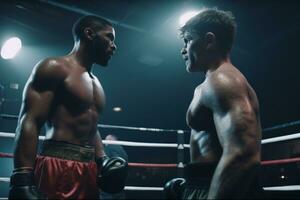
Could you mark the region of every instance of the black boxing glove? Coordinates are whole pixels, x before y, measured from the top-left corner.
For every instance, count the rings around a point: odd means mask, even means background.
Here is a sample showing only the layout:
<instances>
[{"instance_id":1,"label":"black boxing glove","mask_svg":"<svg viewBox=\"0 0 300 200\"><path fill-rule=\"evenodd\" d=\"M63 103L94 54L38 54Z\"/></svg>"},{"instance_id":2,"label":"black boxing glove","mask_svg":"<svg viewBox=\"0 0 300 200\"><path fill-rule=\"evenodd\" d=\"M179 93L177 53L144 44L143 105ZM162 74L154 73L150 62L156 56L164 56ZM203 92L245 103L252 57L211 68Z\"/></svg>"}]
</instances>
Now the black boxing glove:
<instances>
[{"instance_id":1,"label":"black boxing glove","mask_svg":"<svg viewBox=\"0 0 300 200\"><path fill-rule=\"evenodd\" d=\"M184 189L185 185L185 179L181 178L174 178L166 183L164 187L164 191L166 199L182 199Z\"/></svg>"},{"instance_id":2,"label":"black boxing glove","mask_svg":"<svg viewBox=\"0 0 300 200\"><path fill-rule=\"evenodd\" d=\"M33 171L28 170L28 171L14 171L10 179L10 186L9 195L8 199L46 199L42 194L38 192L36 187L34 184L34 178Z\"/></svg>"},{"instance_id":3,"label":"black boxing glove","mask_svg":"<svg viewBox=\"0 0 300 200\"><path fill-rule=\"evenodd\" d=\"M128 164L123 158L117 157L109 158L105 155L104 157L96 159L96 161L98 168L97 183L100 189L105 192L110 193L116 193L121 192L124 188L127 175L127 170Z\"/></svg>"}]
</instances>

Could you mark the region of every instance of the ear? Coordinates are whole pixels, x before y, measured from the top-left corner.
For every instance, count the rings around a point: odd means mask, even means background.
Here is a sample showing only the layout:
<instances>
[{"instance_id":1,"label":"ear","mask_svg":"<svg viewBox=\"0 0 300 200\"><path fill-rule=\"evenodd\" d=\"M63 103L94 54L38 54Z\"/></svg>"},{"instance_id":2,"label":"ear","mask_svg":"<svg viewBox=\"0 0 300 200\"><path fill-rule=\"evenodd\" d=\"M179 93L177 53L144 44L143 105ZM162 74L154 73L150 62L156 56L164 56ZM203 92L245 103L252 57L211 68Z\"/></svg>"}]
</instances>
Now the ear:
<instances>
[{"instance_id":1,"label":"ear","mask_svg":"<svg viewBox=\"0 0 300 200\"><path fill-rule=\"evenodd\" d=\"M206 49L209 50L214 49L216 46L216 38L215 34L211 32L207 32L205 35L205 39Z\"/></svg>"},{"instance_id":2,"label":"ear","mask_svg":"<svg viewBox=\"0 0 300 200\"><path fill-rule=\"evenodd\" d=\"M94 30L88 27L84 29L84 34L87 39L92 40L95 38L96 34Z\"/></svg>"}]
</instances>

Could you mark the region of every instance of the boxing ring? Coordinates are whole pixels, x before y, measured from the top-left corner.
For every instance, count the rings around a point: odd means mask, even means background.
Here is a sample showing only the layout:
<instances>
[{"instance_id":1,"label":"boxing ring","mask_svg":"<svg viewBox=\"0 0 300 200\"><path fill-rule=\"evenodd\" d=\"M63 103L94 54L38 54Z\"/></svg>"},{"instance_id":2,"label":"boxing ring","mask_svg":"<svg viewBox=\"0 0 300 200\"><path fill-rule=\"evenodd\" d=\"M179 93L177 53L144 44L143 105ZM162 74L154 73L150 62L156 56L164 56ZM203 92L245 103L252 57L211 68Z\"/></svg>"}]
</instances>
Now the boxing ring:
<instances>
[{"instance_id":1,"label":"boxing ring","mask_svg":"<svg viewBox=\"0 0 300 200\"><path fill-rule=\"evenodd\" d=\"M103 144L121 145L126 147L143 148L175 148L177 152L177 163L146 163L128 162L129 168L159 168L162 170L168 170L172 169L177 171L177 177L182 177L182 174L185 163L184 162L184 150L188 149L191 146L189 144L185 144L184 134L190 132L185 130L167 129L150 128L142 127L134 127L124 126L108 125L98 124L98 128L103 129L115 129L133 131L138 131L141 133L145 131L157 134L166 133L177 134L177 139L176 143L153 143L143 142L121 141L115 141L103 140ZM296 165L296 170L300 171L300 157L294 157L292 158L288 158L268 160L262 160L261 163L264 168L269 168L274 166L291 165ZM300 189L300 177L299 181L293 182L295 184L281 185L267 186L263 186L264 191L282 192L295 192L299 193ZM266 139L262 139L262 150L266 144L267 145L295 140L300 139L300 133L295 133ZM148 187L136 185L125 185L125 191L150 191L163 192L163 185L154 186ZM14 138L16 134L7 132L0 132L0 137L5 138ZM283 127L289 126L292 124L288 123L277 126L269 128L264 130L268 131L271 130L279 129ZM0 158L13 158L13 154L11 153L0 152ZM10 179L9 177L0 177L0 185L3 183L9 183ZM14 119L18 116L8 115L0 116ZM279 179L283 179L286 178L285 175L279 175ZM46 136L39 136L39 140L44 140ZM7 197L0 197L0 199L4 199ZM296 124L300 124L298 120ZM164 183L168 181L169 180L165 180Z\"/></svg>"}]
</instances>

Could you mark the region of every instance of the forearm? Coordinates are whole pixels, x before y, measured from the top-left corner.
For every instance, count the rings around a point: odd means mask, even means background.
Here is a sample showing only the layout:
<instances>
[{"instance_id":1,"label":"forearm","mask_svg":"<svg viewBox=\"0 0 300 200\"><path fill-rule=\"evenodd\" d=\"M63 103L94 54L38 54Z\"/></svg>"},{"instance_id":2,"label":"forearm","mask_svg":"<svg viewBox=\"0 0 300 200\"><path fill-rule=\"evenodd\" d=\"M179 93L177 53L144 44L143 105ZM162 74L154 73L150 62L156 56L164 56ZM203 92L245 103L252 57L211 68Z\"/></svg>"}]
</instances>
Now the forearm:
<instances>
[{"instance_id":1,"label":"forearm","mask_svg":"<svg viewBox=\"0 0 300 200\"><path fill-rule=\"evenodd\" d=\"M20 123L17 129L16 134L16 139L14 155L14 167L17 168L28 167L33 168L34 166L36 155L37 154L38 140L39 131L40 129L37 123L33 120L26 118L20 122Z\"/></svg>"},{"instance_id":2,"label":"forearm","mask_svg":"<svg viewBox=\"0 0 300 200\"><path fill-rule=\"evenodd\" d=\"M253 160L249 158L233 157L230 158L222 157L219 163L213 176L209 190L208 199L218 199L231 198L238 197L243 194L243 190L247 188L252 180L253 176L253 172L255 167L257 163L253 162Z\"/></svg>"},{"instance_id":3,"label":"forearm","mask_svg":"<svg viewBox=\"0 0 300 200\"><path fill-rule=\"evenodd\" d=\"M104 147L101 136L98 130L97 133L95 135L93 143L94 143L95 149L95 156L96 158L100 158L106 155L104 151Z\"/></svg>"},{"instance_id":4,"label":"forearm","mask_svg":"<svg viewBox=\"0 0 300 200\"><path fill-rule=\"evenodd\" d=\"M38 138L39 128L36 122L25 117L24 118L19 125L16 132L16 145L14 155L14 166L15 168L10 179L10 183L9 198L7 199L46 199L38 190L35 184L34 179L34 166L37 150L38 142Z\"/></svg>"}]
</instances>

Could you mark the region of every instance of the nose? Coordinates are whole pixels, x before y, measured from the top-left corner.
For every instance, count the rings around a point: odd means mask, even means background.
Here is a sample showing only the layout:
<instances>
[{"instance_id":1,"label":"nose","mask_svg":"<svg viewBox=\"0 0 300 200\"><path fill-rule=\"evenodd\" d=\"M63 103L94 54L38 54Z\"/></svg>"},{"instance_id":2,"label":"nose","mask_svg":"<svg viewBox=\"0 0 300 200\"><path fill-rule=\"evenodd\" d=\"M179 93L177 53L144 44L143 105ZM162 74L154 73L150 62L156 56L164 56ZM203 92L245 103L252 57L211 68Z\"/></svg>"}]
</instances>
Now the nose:
<instances>
[{"instance_id":1,"label":"nose","mask_svg":"<svg viewBox=\"0 0 300 200\"><path fill-rule=\"evenodd\" d=\"M186 48L183 47L181 50L181 54L183 55L187 53Z\"/></svg>"},{"instance_id":2,"label":"nose","mask_svg":"<svg viewBox=\"0 0 300 200\"><path fill-rule=\"evenodd\" d=\"M117 48L117 47L115 43L113 42L111 42L111 48L114 52Z\"/></svg>"}]
</instances>

